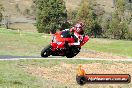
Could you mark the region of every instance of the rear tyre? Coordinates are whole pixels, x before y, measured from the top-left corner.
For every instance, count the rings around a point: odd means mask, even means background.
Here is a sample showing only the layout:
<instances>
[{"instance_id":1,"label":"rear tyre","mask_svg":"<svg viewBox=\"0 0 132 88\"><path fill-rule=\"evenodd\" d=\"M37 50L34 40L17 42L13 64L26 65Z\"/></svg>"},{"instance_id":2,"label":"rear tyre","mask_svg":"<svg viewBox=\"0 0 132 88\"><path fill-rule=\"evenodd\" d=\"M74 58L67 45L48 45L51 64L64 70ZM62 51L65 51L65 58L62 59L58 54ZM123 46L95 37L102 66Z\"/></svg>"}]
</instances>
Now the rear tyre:
<instances>
[{"instance_id":1,"label":"rear tyre","mask_svg":"<svg viewBox=\"0 0 132 88\"><path fill-rule=\"evenodd\" d=\"M76 46L71 46L73 47L70 47L67 54L66 55L67 58L72 58L77 55L80 51L80 48Z\"/></svg>"},{"instance_id":2,"label":"rear tyre","mask_svg":"<svg viewBox=\"0 0 132 88\"><path fill-rule=\"evenodd\" d=\"M74 54L70 53L65 56L68 58L73 58L74 56Z\"/></svg>"},{"instance_id":3,"label":"rear tyre","mask_svg":"<svg viewBox=\"0 0 132 88\"><path fill-rule=\"evenodd\" d=\"M50 56L51 50L51 45L48 45L48 46L43 49L42 49L41 53L41 57L46 57Z\"/></svg>"}]
</instances>

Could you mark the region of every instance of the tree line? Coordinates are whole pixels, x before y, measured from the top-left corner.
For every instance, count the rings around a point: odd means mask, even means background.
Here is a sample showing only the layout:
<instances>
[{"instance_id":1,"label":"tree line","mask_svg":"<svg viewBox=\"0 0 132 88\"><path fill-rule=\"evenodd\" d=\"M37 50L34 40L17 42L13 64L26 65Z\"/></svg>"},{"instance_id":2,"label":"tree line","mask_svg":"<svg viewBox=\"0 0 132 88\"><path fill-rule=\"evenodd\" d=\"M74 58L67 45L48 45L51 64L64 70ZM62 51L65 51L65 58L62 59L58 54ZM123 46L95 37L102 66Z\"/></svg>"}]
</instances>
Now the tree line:
<instances>
[{"instance_id":1,"label":"tree line","mask_svg":"<svg viewBox=\"0 0 132 88\"><path fill-rule=\"evenodd\" d=\"M87 34L92 37L104 38L119 39L127 39L132 40L132 23L132 3L130 2L126 2L126 0L115 0L115 4L114 11L110 13L105 12L104 8L97 4L97 2L93 0L82 0L82 2L78 11L77 11L75 20L78 19L83 20L86 25L86 34Z\"/></svg>"},{"instance_id":2,"label":"tree line","mask_svg":"<svg viewBox=\"0 0 132 88\"><path fill-rule=\"evenodd\" d=\"M122 39L127 39L132 40L132 2L127 2L127 0L114 0L114 11L110 13L107 12L103 9L105 8L101 6L95 1L97 0L82 0L80 5L79 5L78 9L74 10L67 10L65 4L66 3L62 0L33 0L33 6L32 4L34 14L36 17L36 25L39 33L46 32L44 33L48 33L53 32L54 34L57 30L62 29L69 28L75 24L76 22L81 21L85 23L85 33L89 35L90 37L101 38ZM1 17L2 15L2 7L0 4L0 19L3 17ZM68 20L72 20L72 24L70 24L66 21Z\"/></svg>"},{"instance_id":3,"label":"tree line","mask_svg":"<svg viewBox=\"0 0 132 88\"><path fill-rule=\"evenodd\" d=\"M65 2L62 0L35 0L34 2L36 6L37 10L36 8L37 15L36 13L37 20L37 24L36 25L38 29L38 32L44 32L49 33L50 31L54 32L59 29L61 29L65 20L72 20L73 24L79 21L83 21L85 24L85 33L92 37L106 38L121 39L128 39L132 40L132 36L131 27L129 27L129 26L132 21L132 6L131 8L132 3L130 3L124 2L127 0L115 0L115 4L114 11L110 13L106 13L104 9L104 8L97 4L98 3L94 0L82 0L82 1L78 9L76 10L67 11L66 9ZM71 25L70 25L66 27L68 28L69 26L69 29Z\"/></svg>"}]
</instances>

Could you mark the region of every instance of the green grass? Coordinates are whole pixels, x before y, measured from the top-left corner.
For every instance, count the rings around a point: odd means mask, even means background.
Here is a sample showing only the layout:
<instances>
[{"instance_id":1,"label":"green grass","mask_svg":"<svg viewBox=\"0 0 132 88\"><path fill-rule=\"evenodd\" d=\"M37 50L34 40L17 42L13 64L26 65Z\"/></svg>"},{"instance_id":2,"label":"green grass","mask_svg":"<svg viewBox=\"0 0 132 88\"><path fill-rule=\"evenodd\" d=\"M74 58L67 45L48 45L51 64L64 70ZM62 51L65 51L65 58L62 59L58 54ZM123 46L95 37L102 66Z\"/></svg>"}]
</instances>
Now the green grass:
<instances>
[{"instance_id":1,"label":"green grass","mask_svg":"<svg viewBox=\"0 0 132 88\"><path fill-rule=\"evenodd\" d=\"M32 75L26 72L25 69L26 69L25 66L30 65L45 67L48 68L46 67L51 67L57 65L58 65L62 62L71 63L77 64L81 61L80 63L83 61L79 60L80 61L76 60L78 61L74 60L73 61L65 60L57 60L59 61L55 60L21 60L17 61L0 61L0 88L45 88L50 87L50 88L54 87L57 88L61 88L59 87L65 88L66 85L64 85L58 82L51 80L38 77ZM94 61L90 62L92 63L96 62Z\"/></svg>"},{"instance_id":2,"label":"green grass","mask_svg":"<svg viewBox=\"0 0 132 88\"><path fill-rule=\"evenodd\" d=\"M78 64L90 64L95 63L108 64L112 65L111 64L116 62L110 61L99 61L95 60L95 61L77 60L19 60L15 61L11 60L13 61L0 61L0 88L65 88L69 87L71 88L70 86L76 86L76 88L80 87L80 86L76 84L72 85L70 85L64 84L54 80L45 78L42 78L38 76L35 76L31 74L27 73L27 68L25 67L32 66L43 67L51 69L50 68L54 67L52 66L60 65L62 63L70 64L74 64L78 66ZM93 88L99 88L97 87L93 87L97 85L93 85L92 84ZM124 86L131 86L131 84L129 85L121 85ZM126 62L124 63L127 64L125 63L130 64L132 63ZM118 62L117 63L123 63L125 62ZM90 85L86 85L84 86L88 86ZM73 79L75 79L74 76ZM73 70L75 70L74 68ZM73 88L75 87L71 87Z\"/></svg>"},{"instance_id":3,"label":"green grass","mask_svg":"<svg viewBox=\"0 0 132 88\"><path fill-rule=\"evenodd\" d=\"M19 32L14 30L0 29L0 50L1 48L0 53L0 55L19 55L17 56L21 55L20 56L26 55L24 56L34 55L38 55L43 47L49 44L51 36L50 38L49 36L39 33L41 34L37 33L31 33L29 32L25 33L23 32L19 33ZM42 37L45 36L47 37Z\"/></svg>"},{"instance_id":4,"label":"green grass","mask_svg":"<svg viewBox=\"0 0 132 88\"><path fill-rule=\"evenodd\" d=\"M42 49L44 47L50 43L51 37L50 35L45 34L41 33L25 32L21 32L21 33L15 30L9 30L1 28L0 29L0 55L7 55L24 56L39 56ZM127 56L132 57L132 41L121 40L117 40L103 39L91 38L83 47L83 49L89 50L93 50L95 51L111 53L117 55L123 56Z\"/></svg>"},{"instance_id":5,"label":"green grass","mask_svg":"<svg viewBox=\"0 0 132 88\"><path fill-rule=\"evenodd\" d=\"M38 78L31 76L23 71L23 70L19 68L18 63L17 61L0 61L0 88L30 88L28 87L33 88L39 88L39 85L43 85L42 84L41 80L38 80Z\"/></svg>"},{"instance_id":6,"label":"green grass","mask_svg":"<svg viewBox=\"0 0 132 88\"><path fill-rule=\"evenodd\" d=\"M41 65L43 61L43 66L45 66L46 67L52 66L52 63L50 66L50 64L47 66L47 61L48 60L39 61L35 60L37 61L31 60L20 60L18 61L0 61L0 88L46 88L50 87L51 88L55 86L57 88L63 87L64 88L64 86L58 82L52 80L46 79L45 79L38 77L32 75L28 73L24 70L26 65L33 65L33 63L36 63L36 66L38 63L38 65L40 64ZM55 62L56 61L48 61L49 62L55 63L53 64L56 65Z\"/></svg>"},{"instance_id":7,"label":"green grass","mask_svg":"<svg viewBox=\"0 0 132 88\"><path fill-rule=\"evenodd\" d=\"M92 38L94 39L90 39L89 41L83 48L87 49L91 49L92 50L104 52L111 53L116 55L127 56L132 57L132 41L120 40L114 40L106 39L102 39Z\"/></svg>"},{"instance_id":8,"label":"green grass","mask_svg":"<svg viewBox=\"0 0 132 88\"><path fill-rule=\"evenodd\" d=\"M52 67L56 65L59 65L61 63L74 64L83 64L96 63L108 64L112 64L114 62L116 61L110 61L109 62L104 60L99 61L101 60L93 60L89 61L85 60L64 60L66 59L62 60L44 60L38 59L40 60L35 59L33 60L21 60L19 64L28 65L33 65L43 67ZM124 63L121 61L117 61L117 62ZM129 63L128 61L127 63Z\"/></svg>"}]
</instances>

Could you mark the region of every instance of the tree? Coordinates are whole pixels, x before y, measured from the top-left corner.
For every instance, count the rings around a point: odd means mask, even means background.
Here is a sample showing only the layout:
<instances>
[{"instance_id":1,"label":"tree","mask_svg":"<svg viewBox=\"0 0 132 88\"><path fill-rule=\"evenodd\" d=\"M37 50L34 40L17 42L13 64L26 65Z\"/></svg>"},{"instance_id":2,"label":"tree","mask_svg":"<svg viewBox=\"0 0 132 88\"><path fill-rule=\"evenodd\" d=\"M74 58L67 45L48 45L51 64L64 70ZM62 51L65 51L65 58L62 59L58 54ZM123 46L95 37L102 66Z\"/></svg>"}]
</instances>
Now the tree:
<instances>
[{"instance_id":1,"label":"tree","mask_svg":"<svg viewBox=\"0 0 132 88\"><path fill-rule=\"evenodd\" d=\"M32 17L33 15L35 19L36 15L36 3L35 5L36 0L33 0L33 2L30 8L31 10Z\"/></svg>"},{"instance_id":2,"label":"tree","mask_svg":"<svg viewBox=\"0 0 132 88\"><path fill-rule=\"evenodd\" d=\"M115 12L116 13L112 14L112 19L110 23L110 29L108 30L110 35L110 38L114 38L117 39L117 37L118 37L120 33L119 34L120 30L119 28L120 20L117 13Z\"/></svg>"},{"instance_id":3,"label":"tree","mask_svg":"<svg viewBox=\"0 0 132 88\"><path fill-rule=\"evenodd\" d=\"M110 14L106 14L104 15L103 15L101 23L102 31L103 32L102 35L103 38L109 38L109 34L110 36L109 31L109 30L111 19L111 18Z\"/></svg>"},{"instance_id":4,"label":"tree","mask_svg":"<svg viewBox=\"0 0 132 88\"><path fill-rule=\"evenodd\" d=\"M30 15L30 9L28 9L26 8L23 13L26 15Z\"/></svg>"},{"instance_id":5,"label":"tree","mask_svg":"<svg viewBox=\"0 0 132 88\"><path fill-rule=\"evenodd\" d=\"M84 22L86 26L85 28L86 30L86 34L91 35L92 36L93 34L96 38L98 35L101 35L102 30L98 22L98 17L96 17L100 14L96 13L97 8L96 10L95 6L96 8L96 3L94 1L90 0L83 0L81 5L77 14L77 18L80 22L80 20Z\"/></svg>"},{"instance_id":6,"label":"tree","mask_svg":"<svg viewBox=\"0 0 132 88\"><path fill-rule=\"evenodd\" d=\"M120 17L119 17L117 12L116 12L112 15L112 19L110 23L110 27L109 32L111 36L111 38L118 39L126 39L126 36L128 32L128 27L127 22L123 21L120 20Z\"/></svg>"},{"instance_id":7,"label":"tree","mask_svg":"<svg viewBox=\"0 0 132 88\"><path fill-rule=\"evenodd\" d=\"M5 18L5 23L6 29L9 29L10 21L11 15L7 14L9 15L7 15L3 18Z\"/></svg>"},{"instance_id":8,"label":"tree","mask_svg":"<svg viewBox=\"0 0 132 88\"><path fill-rule=\"evenodd\" d=\"M2 21L3 16L2 11L4 11L4 8L0 2L0 23ZM1 25L2 24L0 24L0 25Z\"/></svg>"},{"instance_id":9,"label":"tree","mask_svg":"<svg viewBox=\"0 0 132 88\"><path fill-rule=\"evenodd\" d=\"M18 2L15 6L15 7L18 13L19 12L20 13L21 12L19 7Z\"/></svg>"},{"instance_id":10,"label":"tree","mask_svg":"<svg viewBox=\"0 0 132 88\"><path fill-rule=\"evenodd\" d=\"M60 26L63 22L63 21L67 19L67 16L65 4L63 0L39 0L35 1L37 9L37 25L36 23L38 30L38 32L42 32L49 33L50 31L55 32Z\"/></svg>"},{"instance_id":11,"label":"tree","mask_svg":"<svg viewBox=\"0 0 132 88\"><path fill-rule=\"evenodd\" d=\"M112 19L110 23L110 27L109 32L111 36L111 38L120 39L126 39L126 37L128 33L128 23L126 19L125 21L126 18L124 14L125 14L125 1L123 0L116 0L115 3L116 8L112 16Z\"/></svg>"},{"instance_id":12,"label":"tree","mask_svg":"<svg viewBox=\"0 0 132 88\"><path fill-rule=\"evenodd\" d=\"M92 19L94 19L93 15L94 13L89 4L88 0L83 0L77 14L77 21L83 21L84 22L86 26L85 25L86 32L85 30L86 34L89 34L90 35L94 24L94 20Z\"/></svg>"},{"instance_id":13,"label":"tree","mask_svg":"<svg viewBox=\"0 0 132 88\"><path fill-rule=\"evenodd\" d=\"M116 0L115 3L116 10L118 14L119 15L123 15L125 10L125 0Z\"/></svg>"},{"instance_id":14,"label":"tree","mask_svg":"<svg viewBox=\"0 0 132 88\"><path fill-rule=\"evenodd\" d=\"M128 34L128 26L127 22L123 21L125 22L122 22L119 24L120 32L121 30L120 34L119 39L126 39L128 37L126 37Z\"/></svg>"},{"instance_id":15,"label":"tree","mask_svg":"<svg viewBox=\"0 0 132 88\"><path fill-rule=\"evenodd\" d=\"M0 12L0 22L1 22L3 17L2 12ZM1 23L0 25L1 27Z\"/></svg>"},{"instance_id":16,"label":"tree","mask_svg":"<svg viewBox=\"0 0 132 88\"><path fill-rule=\"evenodd\" d=\"M75 10L69 9L67 13L68 15L68 19L73 21L74 22L76 18L77 12L77 10Z\"/></svg>"}]
</instances>

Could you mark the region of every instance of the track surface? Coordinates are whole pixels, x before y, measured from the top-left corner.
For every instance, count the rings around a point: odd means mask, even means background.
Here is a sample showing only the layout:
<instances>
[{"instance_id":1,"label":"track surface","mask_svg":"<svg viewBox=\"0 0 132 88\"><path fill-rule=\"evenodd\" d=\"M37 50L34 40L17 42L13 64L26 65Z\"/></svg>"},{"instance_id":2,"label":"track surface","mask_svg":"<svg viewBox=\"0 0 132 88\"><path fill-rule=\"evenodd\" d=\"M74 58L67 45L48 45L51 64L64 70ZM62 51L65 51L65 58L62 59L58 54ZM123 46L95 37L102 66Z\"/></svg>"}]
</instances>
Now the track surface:
<instances>
[{"instance_id":1,"label":"track surface","mask_svg":"<svg viewBox=\"0 0 132 88\"><path fill-rule=\"evenodd\" d=\"M60 60L63 59L69 59L70 61L70 59L74 60L78 59L79 60L101 60L114 61L132 61L132 58L128 59L108 59L94 58L69 58L56 56L51 56L47 58L43 58L39 56L13 56L7 55L9 56L5 55L7 56L0 56L0 60L15 60L28 59L51 59L49 60L56 59Z\"/></svg>"}]
</instances>

